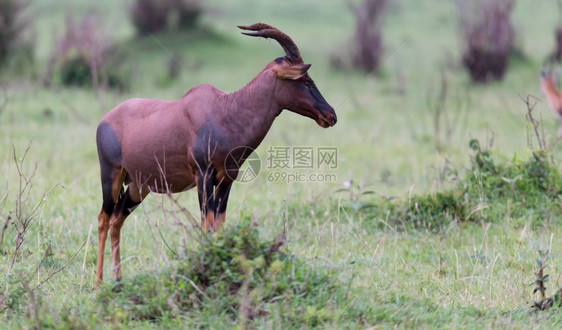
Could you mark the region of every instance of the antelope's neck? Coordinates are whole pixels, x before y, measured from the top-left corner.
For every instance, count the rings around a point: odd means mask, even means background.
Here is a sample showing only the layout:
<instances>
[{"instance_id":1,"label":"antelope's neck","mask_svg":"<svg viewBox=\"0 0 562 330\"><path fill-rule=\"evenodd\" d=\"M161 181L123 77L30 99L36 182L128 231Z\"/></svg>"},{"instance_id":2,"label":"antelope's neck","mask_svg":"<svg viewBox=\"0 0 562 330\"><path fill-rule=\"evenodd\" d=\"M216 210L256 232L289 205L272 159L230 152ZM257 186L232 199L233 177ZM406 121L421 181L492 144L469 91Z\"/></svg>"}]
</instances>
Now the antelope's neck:
<instances>
[{"instance_id":1,"label":"antelope's neck","mask_svg":"<svg viewBox=\"0 0 562 330\"><path fill-rule=\"evenodd\" d=\"M232 139L239 145L249 146L255 149L259 145L269 130L274 120L280 113L282 109L277 102L275 95L277 80L270 71L264 70L250 82L245 86L237 91L224 95L224 100L227 112L223 122Z\"/></svg>"}]
</instances>

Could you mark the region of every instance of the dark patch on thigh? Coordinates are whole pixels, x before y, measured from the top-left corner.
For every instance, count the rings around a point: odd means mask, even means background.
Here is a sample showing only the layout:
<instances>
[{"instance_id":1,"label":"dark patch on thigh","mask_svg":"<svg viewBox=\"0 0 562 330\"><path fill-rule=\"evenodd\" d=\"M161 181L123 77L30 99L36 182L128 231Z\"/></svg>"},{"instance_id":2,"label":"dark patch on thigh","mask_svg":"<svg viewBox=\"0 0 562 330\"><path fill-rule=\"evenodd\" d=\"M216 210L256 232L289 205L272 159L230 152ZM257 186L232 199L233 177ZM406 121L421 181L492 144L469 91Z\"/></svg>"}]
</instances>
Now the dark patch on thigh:
<instances>
[{"instance_id":1,"label":"dark patch on thigh","mask_svg":"<svg viewBox=\"0 0 562 330\"><path fill-rule=\"evenodd\" d=\"M103 201L103 210L110 215L114 212L115 202L113 196L113 188L115 177L115 172L122 159L120 142L115 132L110 125L102 121L99 125L97 131L96 138L100 167Z\"/></svg>"},{"instance_id":2,"label":"dark patch on thigh","mask_svg":"<svg viewBox=\"0 0 562 330\"><path fill-rule=\"evenodd\" d=\"M111 126L107 122L102 121L98 126L97 130L96 139L98 151L98 155L101 161L102 158L107 162L111 164L120 164L122 161L122 155L121 144L119 139L117 135Z\"/></svg>"}]
</instances>

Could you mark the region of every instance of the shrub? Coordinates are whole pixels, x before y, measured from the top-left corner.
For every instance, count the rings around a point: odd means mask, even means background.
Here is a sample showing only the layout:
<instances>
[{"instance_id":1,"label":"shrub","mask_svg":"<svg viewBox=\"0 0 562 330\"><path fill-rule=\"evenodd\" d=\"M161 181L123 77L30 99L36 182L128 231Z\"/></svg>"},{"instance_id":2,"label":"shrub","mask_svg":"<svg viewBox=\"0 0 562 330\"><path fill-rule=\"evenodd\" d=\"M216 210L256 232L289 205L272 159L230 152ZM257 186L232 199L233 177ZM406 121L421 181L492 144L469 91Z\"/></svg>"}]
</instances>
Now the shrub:
<instances>
[{"instance_id":1,"label":"shrub","mask_svg":"<svg viewBox=\"0 0 562 330\"><path fill-rule=\"evenodd\" d=\"M550 309L554 307L562 308L562 288L558 289L552 297L547 297L546 290L546 283L549 279L549 275L545 274L545 269L548 265L547 266L546 262L549 258L549 252L538 251L541 255L541 259L536 259L538 266L534 283L533 295L538 293L541 299L531 301L531 314L535 314L541 311L545 311Z\"/></svg>"},{"instance_id":2,"label":"shrub","mask_svg":"<svg viewBox=\"0 0 562 330\"><path fill-rule=\"evenodd\" d=\"M411 196L408 201L395 200L370 203L368 208L356 208L358 202L354 200L350 205L343 205L352 211L361 212L374 219L385 219L386 223L392 224L400 227L407 226L437 230L453 221L488 221L505 217L530 219L534 225L543 223L562 213L562 206L559 201L562 197L562 178L557 168L549 162L546 153L539 151L534 151L527 160L520 160L515 157L508 161L500 161L490 150L482 149L477 140L470 140L470 147L473 152L471 159L471 168L463 178L457 178L450 189L438 192Z\"/></svg>"},{"instance_id":3,"label":"shrub","mask_svg":"<svg viewBox=\"0 0 562 330\"><path fill-rule=\"evenodd\" d=\"M281 248L286 241L283 235L271 241L265 241L260 238L257 228L247 221L243 224L232 227L218 233L216 238L209 241L185 261L181 262L176 269L167 269L159 274L142 274L116 285L104 284L97 298L102 310L99 318L108 318L117 323L133 320L152 320L156 322L168 317L180 314L185 315L200 313L207 313L235 318L242 323L265 316L275 310L283 310L282 317L285 322L293 326L314 325L332 320L335 314L329 311L328 301L344 295L344 289L338 286L333 276L321 268L313 268Z\"/></svg>"},{"instance_id":4,"label":"shrub","mask_svg":"<svg viewBox=\"0 0 562 330\"><path fill-rule=\"evenodd\" d=\"M493 80L499 80L503 78L508 65L509 58L514 48L515 31L509 18L516 0L457 0L457 7L460 24L460 30L463 40L462 60L463 64L468 71L472 80L478 83L483 83Z\"/></svg>"},{"instance_id":5,"label":"shrub","mask_svg":"<svg viewBox=\"0 0 562 330\"><path fill-rule=\"evenodd\" d=\"M129 74L126 66L122 65L124 60L123 55L118 52L108 36L100 27L104 24L100 16L90 13L76 24L72 16L68 15L66 19L66 26L64 34L59 40L54 59L57 66L57 77L62 85L79 86L109 87L122 90L128 87Z\"/></svg>"},{"instance_id":6,"label":"shrub","mask_svg":"<svg viewBox=\"0 0 562 330\"><path fill-rule=\"evenodd\" d=\"M203 11L203 7L200 0L135 0L130 11L130 16L133 24L138 34L142 36L152 33L157 33L165 30L170 27L175 26L181 29L191 29L195 27L198 19Z\"/></svg>"}]
</instances>

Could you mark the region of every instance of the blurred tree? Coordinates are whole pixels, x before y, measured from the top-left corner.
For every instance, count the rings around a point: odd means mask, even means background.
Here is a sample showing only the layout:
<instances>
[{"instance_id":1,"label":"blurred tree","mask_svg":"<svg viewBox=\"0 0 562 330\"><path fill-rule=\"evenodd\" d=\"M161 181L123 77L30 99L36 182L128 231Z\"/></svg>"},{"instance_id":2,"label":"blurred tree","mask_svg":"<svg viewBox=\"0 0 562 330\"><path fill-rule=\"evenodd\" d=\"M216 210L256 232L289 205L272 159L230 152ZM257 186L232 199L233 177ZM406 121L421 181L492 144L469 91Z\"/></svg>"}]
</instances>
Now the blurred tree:
<instances>
[{"instance_id":1,"label":"blurred tree","mask_svg":"<svg viewBox=\"0 0 562 330\"><path fill-rule=\"evenodd\" d=\"M373 72L379 69L384 50L382 36L382 22L389 0L364 0L359 4L354 4L350 2L350 7L355 17L355 32L352 50L352 55L353 65L357 68L369 72Z\"/></svg>"},{"instance_id":2,"label":"blurred tree","mask_svg":"<svg viewBox=\"0 0 562 330\"><path fill-rule=\"evenodd\" d=\"M359 2L355 2L348 0L348 5L355 18L355 28L354 35L349 46L350 54L344 54L337 52L332 55L331 60L332 65L339 68L350 65L357 69L367 72L374 72L378 70L384 53L383 39L382 34L382 23L390 0L362 0Z\"/></svg>"},{"instance_id":3,"label":"blurred tree","mask_svg":"<svg viewBox=\"0 0 562 330\"><path fill-rule=\"evenodd\" d=\"M193 29L197 24L199 18L203 11L202 0L135 0L130 11L130 15L132 22L135 27L138 34L142 36L147 34L160 32L172 27L176 27L182 29Z\"/></svg>"},{"instance_id":4,"label":"blurred tree","mask_svg":"<svg viewBox=\"0 0 562 330\"><path fill-rule=\"evenodd\" d=\"M30 56L33 57L33 45L27 40L25 40L24 35L29 25L29 20L24 17L23 13L29 2L25 0L0 0L0 66L5 65L11 54L16 53L27 52L26 56Z\"/></svg>"},{"instance_id":5,"label":"blurred tree","mask_svg":"<svg viewBox=\"0 0 562 330\"><path fill-rule=\"evenodd\" d=\"M549 58L549 61L553 61L560 62L562 59L562 0L557 0L558 8L558 12L559 16L558 20L558 24L556 28L554 33L555 41L555 49L554 51Z\"/></svg>"},{"instance_id":6,"label":"blurred tree","mask_svg":"<svg viewBox=\"0 0 562 330\"><path fill-rule=\"evenodd\" d=\"M510 17L516 0L458 0L456 1L463 47L462 56L462 63L468 71L473 82L484 83L493 80L502 80L508 65L510 55L514 49L515 32Z\"/></svg>"},{"instance_id":7,"label":"blurred tree","mask_svg":"<svg viewBox=\"0 0 562 330\"><path fill-rule=\"evenodd\" d=\"M77 23L69 13L67 16L64 34L59 39L56 50L52 57L50 66L56 66L56 76L63 85L88 86L119 89L123 90L128 88L130 75L124 62L123 54L117 51L107 32L103 30L104 23L102 16L92 13L88 13ZM47 72L54 72L55 68L49 68Z\"/></svg>"}]
</instances>

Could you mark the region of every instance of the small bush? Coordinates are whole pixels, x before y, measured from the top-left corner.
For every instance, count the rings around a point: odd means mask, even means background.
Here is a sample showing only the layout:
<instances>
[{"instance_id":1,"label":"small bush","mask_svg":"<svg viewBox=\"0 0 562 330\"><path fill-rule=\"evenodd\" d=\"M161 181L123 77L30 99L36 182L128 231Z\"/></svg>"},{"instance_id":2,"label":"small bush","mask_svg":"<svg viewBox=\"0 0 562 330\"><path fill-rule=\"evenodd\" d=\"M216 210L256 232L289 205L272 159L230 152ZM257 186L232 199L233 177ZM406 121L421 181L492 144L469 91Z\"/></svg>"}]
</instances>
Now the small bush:
<instances>
[{"instance_id":1,"label":"small bush","mask_svg":"<svg viewBox=\"0 0 562 330\"><path fill-rule=\"evenodd\" d=\"M425 227L426 225L436 227L447 224L452 221L461 221L468 220L467 204L465 200L464 192L461 190L452 191L438 192L434 194L415 196L406 211L405 217L417 227Z\"/></svg>"},{"instance_id":2,"label":"small bush","mask_svg":"<svg viewBox=\"0 0 562 330\"><path fill-rule=\"evenodd\" d=\"M479 83L502 79L508 66L509 58L514 48L515 32L510 17L515 0L457 0L457 7L463 44L462 59L463 64L468 71L472 80Z\"/></svg>"},{"instance_id":3,"label":"small bush","mask_svg":"<svg viewBox=\"0 0 562 330\"><path fill-rule=\"evenodd\" d=\"M549 275L545 274L545 269L549 265L545 264L549 257L548 250L545 254L543 251L539 251L541 258L536 260L538 267L536 274L535 281L531 284L534 285L533 294L534 295L538 293L540 298L539 300L531 301L531 313L534 314L543 311L548 310L554 307L562 308L562 288L558 289L552 297L548 297L546 293L546 283L549 279Z\"/></svg>"},{"instance_id":4,"label":"small bush","mask_svg":"<svg viewBox=\"0 0 562 330\"><path fill-rule=\"evenodd\" d=\"M211 313L244 322L268 315L275 310L283 310L282 316L285 322L294 326L313 325L326 322L334 318L334 313L330 312L327 303L336 296L342 297L345 291L336 285L335 279L327 272L319 268L314 268L281 249L285 242L283 236L271 241L265 241L260 238L257 228L247 222L244 224L235 226L217 234L217 237L206 244L190 258L182 263L175 269L168 269L159 274L143 274L127 280L118 285L105 284L98 295L98 302L103 309L100 318L109 318L118 323L133 320L152 320L156 322L165 318L180 314Z\"/></svg>"},{"instance_id":5,"label":"small bush","mask_svg":"<svg viewBox=\"0 0 562 330\"><path fill-rule=\"evenodd\" d=\"M83 86L106 87L124 90L129 86L129 73L123 64L124 60L122 53L118 52L106 33L99 28L104 24L100 16L91 13L86 16L76 24L72 16L68 15L66 21L66 29L58 44L54 58L57 68L56 76L62 85L85 87Z\"/></svg>"},{"instance_id":6,"label":"small bush","mask_svg":"<svg viewBox=\"0 0 562 330\"><path fill-rule=\"evenodd\" d=\"M400 227L404 225L437 230L453 221L489 221L506 217L531 219L535 225L542 223L562 213L560 201L562 197L562 178L557 168L549 162L545 152L535 151L525 162L514 157L508 161L501 161L489 150L482 149L477 140L472 140L469 145L473 152L471 159L471 168L463 178L458 178L453 186L447 190L430 194L414 195L406 202L399 200L385 201L373 204L368 208L356 208L357 201L353 201L348 208L357 212L362 212L375 219L385 219L385 222Z\"/></svg>"},{"instance_id":7,"label":"small bush","mask_svg":"<svg viewBox=\"0 0 562 330\"><path fill-rule=\"evenodd\" d=\"M171 27L177 27L181 29L193 29L196 25L199 18L203 11L203 7L200 0L168 0L164 1L158 0L135 0L130 11L130 16L138 35L143 36L148 34L161 32Z\"/></svg>"}]
</instances>

